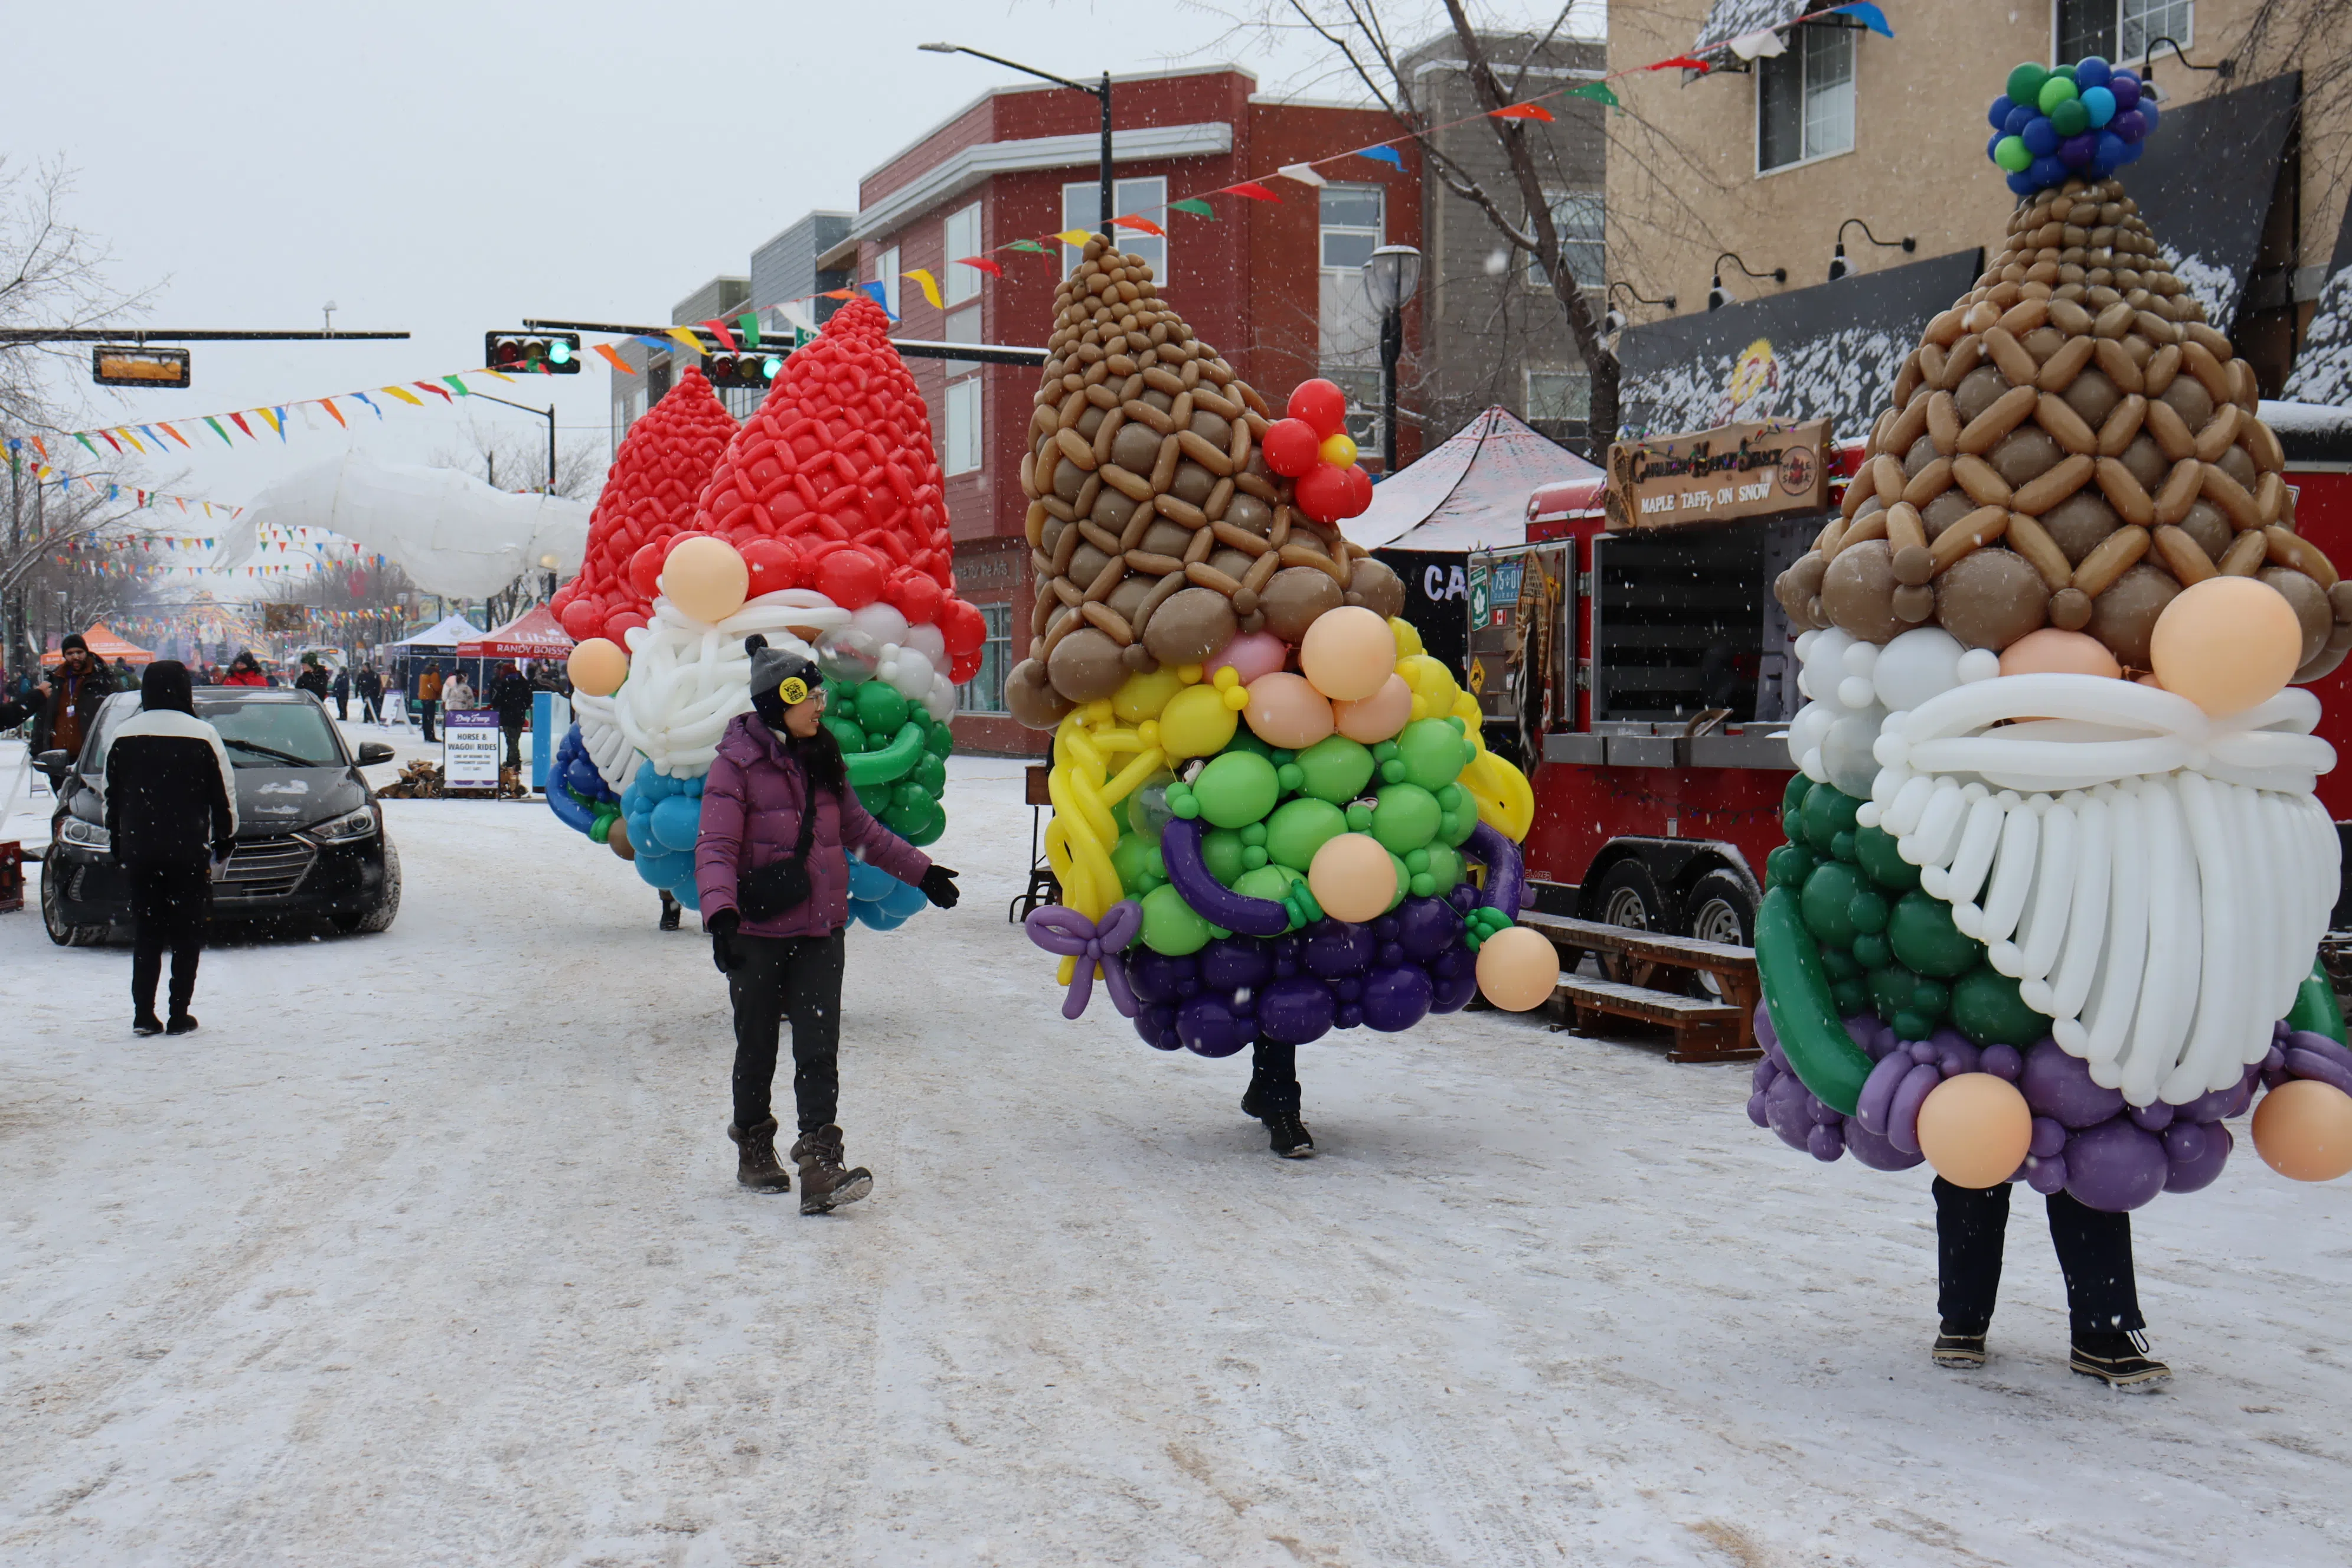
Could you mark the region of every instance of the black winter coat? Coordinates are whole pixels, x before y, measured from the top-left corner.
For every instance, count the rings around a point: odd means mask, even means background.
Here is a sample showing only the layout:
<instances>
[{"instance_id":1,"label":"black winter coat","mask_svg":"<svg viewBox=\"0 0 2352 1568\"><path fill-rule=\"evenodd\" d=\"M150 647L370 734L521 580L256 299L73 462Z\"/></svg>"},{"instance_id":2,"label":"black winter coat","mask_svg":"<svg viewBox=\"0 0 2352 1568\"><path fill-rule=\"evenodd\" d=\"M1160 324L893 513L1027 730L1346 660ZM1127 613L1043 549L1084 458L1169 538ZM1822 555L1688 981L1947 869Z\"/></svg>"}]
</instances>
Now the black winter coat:
<instances>
[{"instance_id":1,"label":"black winter coat","mask_svg":"<svg viewBox=\"0 0 2352 1568\"><path fill-rule=\"evenodd\" d=\"M197 863L226 857L233 847L238 822L235 774L215 728L187 714L165 709L141 711L114 732L106 755L106 820L115 857L125 864Z\"/></svg>"},{"instance_id":2,"label":"black winter coat","mask_svg":"<svg viewBox=\"0 0 2352 1568\"><path fill-rule=\"evenodd\" d=\"M330 694L330 680L324 670L316 665L306 668L294 683L298 689L310 693L323 701Z\"/></svg>"},{"instance_id":3,"label":"black winter coat","mask_svg":"<svg viewBox=\"0 0 2352 1568\"><path fill-rule=\"evenodd\" d=\"M531 683L518 672L509 671L499 675L492 683L488 698L488 703L499 711L501 729L517 729L527 727L530 720L533 694Z\"/></svg>"}]
</instances>

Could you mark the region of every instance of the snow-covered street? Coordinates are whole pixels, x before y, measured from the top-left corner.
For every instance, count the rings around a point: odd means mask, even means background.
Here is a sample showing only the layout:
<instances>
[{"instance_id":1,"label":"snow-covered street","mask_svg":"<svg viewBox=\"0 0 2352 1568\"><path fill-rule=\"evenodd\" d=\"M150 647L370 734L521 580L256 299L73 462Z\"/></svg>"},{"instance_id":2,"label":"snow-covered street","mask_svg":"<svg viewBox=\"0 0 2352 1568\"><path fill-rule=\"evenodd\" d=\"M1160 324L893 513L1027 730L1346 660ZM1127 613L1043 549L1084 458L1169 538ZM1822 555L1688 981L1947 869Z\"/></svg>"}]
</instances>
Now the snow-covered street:
<instances>
[{"instance_id":1,"label":"snow-covered street","mask_svg":"<svg viewBox=\"0 0 2352 1568\"><path fill-rule=\"evenodd\" d=\"M842 1066L849 1157L877 1173L870 1201L827 1219L734 1185L725 993L699 935L658 932L652 891L535 803L387 802L407 881L403 914L386 935L240 942L205 956L193 1037L131 1037L125 950L52 948L32 908L0 923L0 1559L21 1564L912 1564L2341 1563L2352 1558L2351 1189L2293 1185L2242 1150L2215 1187L2136 1215L2143 1301L2176 1384L2136 1400L2068 1374L2063 1299L2036 1200L2021 1193L1992 1365L1973 1376L1932 1368L1935 1254L1927 1174L1815 1165L1748 1124L1746 1068L1670 1067L1656 1047L1590 1040L1486 1011L1435 1020L1403 1037L1339 1036L1300 1052L1318 1159L1279 1163L1237 1108L1247 1062L1153 1053L1106 1005L1067 1024L1049 964L1005 919L1030 837L1017 763L958 758L940 858L963 871L963 907L851 940Z\"/></svg>"}]
</instances>

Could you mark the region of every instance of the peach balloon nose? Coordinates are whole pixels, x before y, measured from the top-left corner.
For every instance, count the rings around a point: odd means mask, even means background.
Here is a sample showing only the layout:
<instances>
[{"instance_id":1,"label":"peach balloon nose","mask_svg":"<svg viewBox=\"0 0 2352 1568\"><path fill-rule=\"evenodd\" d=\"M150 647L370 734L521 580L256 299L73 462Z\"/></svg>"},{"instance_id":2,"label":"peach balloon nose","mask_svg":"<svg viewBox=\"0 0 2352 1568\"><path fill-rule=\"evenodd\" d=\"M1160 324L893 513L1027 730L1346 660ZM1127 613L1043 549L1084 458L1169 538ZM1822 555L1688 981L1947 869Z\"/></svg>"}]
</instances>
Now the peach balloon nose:
<instances>
[{"instance_id":1,"label":"peach balloon nose","mask_svg":"<svg viewBox=\"0 0 2352 1568\"><path fill-rule=\"evenodd\" d=\"M2160 614L2151 635L2150 659L2159 684L2213 715L2237 713L2254 707L2280 691L2294 673L2301 657L2302 629L2294 610L2282 593L2256 578L2217 575L2184 589Z\"/></svg>"}]
</instances>

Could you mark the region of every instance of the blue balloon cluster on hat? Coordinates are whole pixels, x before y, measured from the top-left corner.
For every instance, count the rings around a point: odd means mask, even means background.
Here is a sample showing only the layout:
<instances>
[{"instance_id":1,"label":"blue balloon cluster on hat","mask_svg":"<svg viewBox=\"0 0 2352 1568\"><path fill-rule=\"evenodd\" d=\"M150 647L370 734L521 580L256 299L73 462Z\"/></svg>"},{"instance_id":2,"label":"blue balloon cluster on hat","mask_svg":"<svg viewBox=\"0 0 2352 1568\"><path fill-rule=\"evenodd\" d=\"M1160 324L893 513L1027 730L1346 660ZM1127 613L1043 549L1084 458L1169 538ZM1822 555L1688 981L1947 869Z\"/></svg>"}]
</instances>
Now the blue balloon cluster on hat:
<instances>
[{"instance_id":1,"label":"blue balloon cluster on hat","mask_svg":"<svg viewBox=\"0 0 2352 1568\"><path fill-rule=\"evenodd\" d=\"M2147 137L2155 131L2160 115L2154 96L2134 71L2115 68L2103 58L2095 56L2053 68L2028 61L2011 71L2004 94L1992 101L1988 117L1993 131L1987 155L2006 173L2009 187L2024 197L2076 177L2103 178L2138 159Z\"/></svg>"},{"instance_id":2,"label":"blue balloon cluster on hat","mask_svg":"<svg viewBox=\"0 0 2352 1568\"><path fill-rule=\"evenodd\" d=\"M669 778L648 765L640 767L619 802L635 854L634 868L645 881L658 889L666 889L687 908L699 909L694 862L704 778Z\"/></svg>"}]
</instances>

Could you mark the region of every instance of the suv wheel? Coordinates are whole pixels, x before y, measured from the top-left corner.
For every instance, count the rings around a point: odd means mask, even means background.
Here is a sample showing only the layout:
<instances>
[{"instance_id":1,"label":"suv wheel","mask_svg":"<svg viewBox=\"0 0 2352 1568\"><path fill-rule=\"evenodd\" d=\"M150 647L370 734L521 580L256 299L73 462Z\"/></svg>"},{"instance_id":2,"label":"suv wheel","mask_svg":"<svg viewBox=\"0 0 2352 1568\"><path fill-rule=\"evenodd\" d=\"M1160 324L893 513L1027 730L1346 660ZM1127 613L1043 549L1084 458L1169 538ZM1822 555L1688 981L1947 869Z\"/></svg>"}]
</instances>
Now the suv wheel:
<instances>
[{"instance_id":1,"label":"suv wheel","mask_svg":"<svg viewBox=\"0 0 2352 1568\"><path fill-rule=\"evenodd\" d=\"M332 917L338 929L347 933L376 933L387 930L395 919L400 907L403 882L400 860L396 847L388 842L384 845L384 887L383 896L375 905L362 913Z\"/></svg>"},{"instance_id":2,"label":"suv wheel","mask_svg":"<svg viewBox=\"0 0 2352 1568\"><path fill-rule=\"evenodd\" d=\"M108 933L106 924L79 925L68 923L63 911L63 896L58 879L45 863L40 880L40 906L45 928L51 941L59 946L95 946L103 942Z\"/></svg>"}]
</instances>

